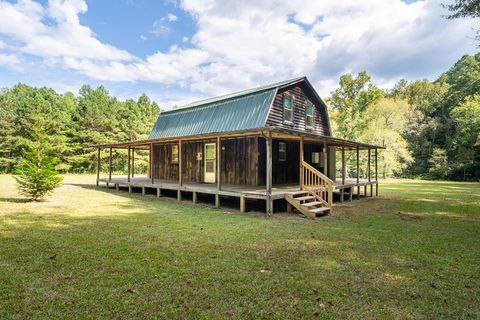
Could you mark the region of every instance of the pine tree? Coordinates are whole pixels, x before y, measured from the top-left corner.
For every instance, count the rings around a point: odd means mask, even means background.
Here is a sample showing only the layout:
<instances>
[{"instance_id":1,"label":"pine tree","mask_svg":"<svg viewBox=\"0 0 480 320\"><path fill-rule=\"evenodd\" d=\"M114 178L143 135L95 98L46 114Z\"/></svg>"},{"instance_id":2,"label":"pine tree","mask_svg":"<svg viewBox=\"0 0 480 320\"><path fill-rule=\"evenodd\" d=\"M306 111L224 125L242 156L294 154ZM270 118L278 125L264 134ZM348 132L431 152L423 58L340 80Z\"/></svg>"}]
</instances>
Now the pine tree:
<instances>
[{"instance_id":1,"label":"pine tree","mask_svg":"<svg viewBox=\"0 0 480 320\"><path fill-rule=\"evenodd\" d=\"M30 148L23 152L21 161L17 167L17 172L18 176L15 176L18 188L20 193L32 201L38 201L51 193L56 188L60 186L62 179L55 169L55 165L57 160L52 154L51 149L45 148L44 142L39 142L36 148Z\"/></svg>"}]
</instances>

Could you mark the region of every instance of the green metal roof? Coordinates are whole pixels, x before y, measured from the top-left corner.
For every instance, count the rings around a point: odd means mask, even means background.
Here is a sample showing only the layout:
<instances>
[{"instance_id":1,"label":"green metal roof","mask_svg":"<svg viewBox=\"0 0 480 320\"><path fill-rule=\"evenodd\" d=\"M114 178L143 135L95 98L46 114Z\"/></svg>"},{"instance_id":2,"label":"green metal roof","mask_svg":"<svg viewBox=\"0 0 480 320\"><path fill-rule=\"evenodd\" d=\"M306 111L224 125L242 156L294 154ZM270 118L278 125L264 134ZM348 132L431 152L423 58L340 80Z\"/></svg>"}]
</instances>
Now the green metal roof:
<instances>
[{"instance_id":1,"label":"green metal roof","mask_svg":"<svg viewBox=\"0 0 480 320\"><path fill-rule=\"evenodd\" d=\"M180 108L162 112L156 122L148 139L177 137L245 130L264 127L269 110L277 91L280 87L294 83L306 79L302 77L235 93L193 103Z\"/></svg>"}]
</instances>

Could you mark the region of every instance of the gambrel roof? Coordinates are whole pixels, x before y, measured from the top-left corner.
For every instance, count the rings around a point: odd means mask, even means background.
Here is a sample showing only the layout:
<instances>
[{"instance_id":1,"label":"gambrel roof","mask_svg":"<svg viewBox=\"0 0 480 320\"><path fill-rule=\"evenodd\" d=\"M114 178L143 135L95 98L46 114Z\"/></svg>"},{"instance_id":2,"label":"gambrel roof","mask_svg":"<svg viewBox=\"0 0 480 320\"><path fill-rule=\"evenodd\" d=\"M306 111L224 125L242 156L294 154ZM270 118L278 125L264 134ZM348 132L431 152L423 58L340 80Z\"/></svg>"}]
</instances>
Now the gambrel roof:
<instances>
[{"instance_id":1,"label":"gambrel roof","mask_svg":"<svg viewBox=\"0 0 480 320\"><path fill-rule=\"evenodd\" d=\"M251 89L210 99L200 101L189 104L180 108L162 112L156 122L150 134L149 139L167 138L193 136L197 135L240 131L261 128L265 127L268 115L278 90L293 85L303 83L307 85L311 90L316 100L325 107L324 103L308 81L306 77L301 77Z\"/></svg>"}]
</instances>

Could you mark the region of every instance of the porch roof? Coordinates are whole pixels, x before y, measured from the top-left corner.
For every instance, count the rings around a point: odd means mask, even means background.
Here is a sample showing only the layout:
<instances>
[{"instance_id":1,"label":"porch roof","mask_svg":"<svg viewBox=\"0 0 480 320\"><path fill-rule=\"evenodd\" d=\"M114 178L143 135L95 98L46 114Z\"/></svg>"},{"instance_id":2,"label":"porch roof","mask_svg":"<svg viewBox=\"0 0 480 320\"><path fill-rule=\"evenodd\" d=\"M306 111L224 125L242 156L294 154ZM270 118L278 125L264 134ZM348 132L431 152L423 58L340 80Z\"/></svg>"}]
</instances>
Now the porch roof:
<instances>
[{"instance_id":1,"label":"porch roof","mask_svg":"<svg viewBox=\"0 0 480 320\"><path fill-rule=\"evenodd\" d=\"M260 136L264 137L270 134L272 138L290 140L299 140L302 136L305 143L324 143L328 146L343 147L347 149L356 149L357 147L362 150L369 149L385 149L385 147L327 136L320 135L312 132L306 132L274 127L265 127L259 128L226 132L220 132L204 134L188 135L171 138L173 137L163 138L162 137L143 140L128 141L122 142L90 145L93 147L100 148L119 148L119 149L131 147L141 149L148 149L150 144L170 142L203 140L212 139L217 137L224 138L232 138L250 136Z\"/></svg>"}]
</instances>

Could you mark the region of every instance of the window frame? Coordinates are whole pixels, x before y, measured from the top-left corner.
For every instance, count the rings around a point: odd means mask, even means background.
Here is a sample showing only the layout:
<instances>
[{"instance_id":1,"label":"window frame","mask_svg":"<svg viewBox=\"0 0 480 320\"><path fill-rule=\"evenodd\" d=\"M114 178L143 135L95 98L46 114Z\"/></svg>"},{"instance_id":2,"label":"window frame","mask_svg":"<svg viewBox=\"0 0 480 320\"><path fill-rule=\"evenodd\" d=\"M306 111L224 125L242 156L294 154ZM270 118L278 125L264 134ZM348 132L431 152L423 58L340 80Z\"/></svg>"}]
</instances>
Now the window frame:
<instances>
[{"instance_id":1,"label":"window frame","mask_svg":"<svg viewBox=\"0 0 480 320\"><path fill-rule=\"evenodd\" d=\"M179 162L179 145L177 144L172 144L171 147L171 157L172 155L171 162L173 164L178 164ZM176 152L173 151L176 150ZM176 154L176 158L175 156Z\"/></svg>"},{"instance_id":2,"label":"window frame","mask_svg":"<svg viewBox=\"0 0 480 320\"><path fill-rule=\"evenodd\" d=\"M322 152L317 151L313 151L311 154L311 160L312 164L318 165L322 163Z\"/></svg>"},{"instance_id":3,"label":"window frame","mask_svg":"<svg viewBox=\"0 0 480 320\"><path fill-rule=\"evenodd\" d=\"M305 107L305 127L308 128L313 129L315 124L314 121L314 111L315 109L313 103L309 102L308 101ZM309 116L306 109L311 108L311 125L308 124L308 120Z\"/></svg>"},{"instance_id":4,"label":"window frame","mask_svg":"<svg viewBox=\"0 0 480 320\"><path fill-rule=\"evenodd\" d=\"M287 124L291 124L293 123L294 115L294 99L293 95L288 94L284 94L283 99L283 103L282 114L283 122ZM285 103L286 99L290 99L291 103L290 113L291 115L291 119L289 120L286 119L285 115L285 111L289 109L286 109L285 107Z\"/></svg>"},{"instance_id":5,"label":"window frame","mask_svg":"<svg viewBox=\"0 0 480 320\"><path fill-rule=\"evenodd\" d=\"M287 143L282 141L279 141L278 144L278 161L281 162L286 162L287 160ZM283 148L281 147L282 145L283 147ZM282 156L283 154L283 158Z\"/></svg>"}]
</instances>

